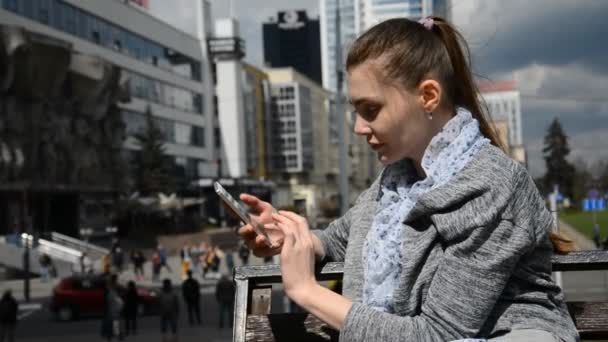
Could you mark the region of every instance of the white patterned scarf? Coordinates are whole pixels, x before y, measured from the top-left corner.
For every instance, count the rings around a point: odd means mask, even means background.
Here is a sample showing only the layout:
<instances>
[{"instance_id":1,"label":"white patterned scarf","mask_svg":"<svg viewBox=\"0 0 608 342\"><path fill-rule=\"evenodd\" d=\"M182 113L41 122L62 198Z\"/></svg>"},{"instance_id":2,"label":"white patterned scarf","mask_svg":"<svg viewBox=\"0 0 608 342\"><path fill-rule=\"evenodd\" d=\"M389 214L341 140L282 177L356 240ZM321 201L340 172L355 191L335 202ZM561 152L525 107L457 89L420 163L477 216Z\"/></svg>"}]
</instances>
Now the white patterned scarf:
<instances>
[{"instance_id":1,"label":"white patterned scarf","mask_svg":"<svg viewBox=\"0 0 608 342\"><path fill-rule=\"evenodd\" d=\"M365 277L363 291L363 303L383 312L395 313L393 294L401 275L401 261L403 257L402 240L403 223L421 195L449 181L464 167L489 140L481 134L478 122L469 111L463 108L458 108L457 113L431 141L425 151L421 164L427 177L419 180L411 160L405 159L387 166L382 176L380 197L375 216L364 246Z\"/></svg>"}]
</instances>

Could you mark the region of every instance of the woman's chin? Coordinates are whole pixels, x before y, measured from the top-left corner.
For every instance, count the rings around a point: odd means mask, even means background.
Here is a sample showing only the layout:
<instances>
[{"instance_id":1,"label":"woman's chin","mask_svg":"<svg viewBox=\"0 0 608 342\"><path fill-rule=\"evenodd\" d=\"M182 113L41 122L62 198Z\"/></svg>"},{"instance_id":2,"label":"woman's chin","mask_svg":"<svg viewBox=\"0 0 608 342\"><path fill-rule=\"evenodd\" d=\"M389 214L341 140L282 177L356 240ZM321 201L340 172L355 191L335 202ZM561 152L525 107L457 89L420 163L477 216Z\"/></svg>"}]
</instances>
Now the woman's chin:
<instances>
[{"instance_id":1,"label":"woman's chin","mask_svg":"<svg viewBox=\"0 0 608 342\"><path fill-rule=\"evenodd\" d=\"M390 157L392 156L383 153L378 153L378 159L380 162L381 163L386 166L387 165L391 164L396 161L394 160L395 159Z\"/></svg>"}]
</instances>

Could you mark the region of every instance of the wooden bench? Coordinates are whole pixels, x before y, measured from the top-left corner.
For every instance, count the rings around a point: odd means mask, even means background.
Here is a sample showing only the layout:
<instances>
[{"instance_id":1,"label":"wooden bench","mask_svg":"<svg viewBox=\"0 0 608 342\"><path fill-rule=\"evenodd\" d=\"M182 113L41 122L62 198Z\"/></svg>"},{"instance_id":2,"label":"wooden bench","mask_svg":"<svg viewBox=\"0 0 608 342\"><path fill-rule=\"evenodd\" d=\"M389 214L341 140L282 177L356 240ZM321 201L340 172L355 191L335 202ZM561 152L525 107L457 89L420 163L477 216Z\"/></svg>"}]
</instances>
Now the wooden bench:
<instances>
[{"instance_id":1,"label":"wooden bench","mask_svg":"<svg viewBox=\"0 0 608 342\"><path fill-rule=\"evenodd\" d=\"M292 313L270 314L272 285L281 283L280 269L278 265L256 266L236 267L234 276L236 291L233 336L233 342L239 342L254 341L258 342L285 341L291 342L334 341L338 341L338 332L334 330L313 316L306 313ZM582 339L593 340L608 339L608 302L567 302L568 308ZM608 251L580 251L561 256L557 255L553 257L553 271L575 271L608 270ZM326 263L317 273L318 281L331 280L338 280L342 278L343 268L343 263Z\"/></svg>"}]
</instances>

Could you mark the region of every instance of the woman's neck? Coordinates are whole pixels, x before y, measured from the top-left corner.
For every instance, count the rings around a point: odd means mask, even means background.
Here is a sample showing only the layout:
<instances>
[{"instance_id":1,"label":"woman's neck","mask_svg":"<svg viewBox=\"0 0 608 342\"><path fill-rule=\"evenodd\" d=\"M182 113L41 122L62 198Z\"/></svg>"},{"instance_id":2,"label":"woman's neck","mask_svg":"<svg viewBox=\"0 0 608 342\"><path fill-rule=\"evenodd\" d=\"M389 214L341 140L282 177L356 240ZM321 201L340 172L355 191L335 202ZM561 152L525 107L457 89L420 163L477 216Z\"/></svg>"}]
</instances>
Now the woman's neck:
<instances>
[{"instance_id":1,"label":"woman's neck","mask_svg":"<svg viewBox=\"0 0 608 342\"><path fill-rule=\"evenodd\" d=\"M456 114L456 110L452 109L454 110L438 111L434 115L430 127L429 133L426 137L426 142L423 147L416 155L411 158L417 174L421 180L426 178L426 173L423 168L421 164L425 153L432 139L440 132L450 119L452 119Z\"/></svg>"}]
</instances>

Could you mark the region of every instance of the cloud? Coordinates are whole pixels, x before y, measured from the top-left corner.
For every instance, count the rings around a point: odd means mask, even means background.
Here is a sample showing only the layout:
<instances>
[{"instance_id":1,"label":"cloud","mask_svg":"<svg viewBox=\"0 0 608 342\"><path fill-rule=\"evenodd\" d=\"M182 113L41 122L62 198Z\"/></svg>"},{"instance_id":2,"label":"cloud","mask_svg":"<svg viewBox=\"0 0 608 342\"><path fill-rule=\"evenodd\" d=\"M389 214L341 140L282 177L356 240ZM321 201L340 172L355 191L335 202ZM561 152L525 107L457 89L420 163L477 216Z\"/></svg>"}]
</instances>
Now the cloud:
<instances>
[{"instance_id":1,"label":"cloud","mask_svg":"<svg viewBox=\"0 0 608 342\"><path fill-rule=\"evenodd\" d=\"M453 19L469 37L480 72L496 72L513 70L533 64L548 65L561 65L575 63L595 71L608 72L608 65L605 60L608 50L608 45L600 43L608 37L608 26L605 19L605 13L608 13L608 2L593 0L572 1L568 0L549 0L471 1L462 0L468 5L459 7L457 2L453 12L458 16Z\"/></svg>"},{"instance_id":2,"label":"cloud","mask_svg":"<svg viewBox=\"0 0 608 342\"><path fill-rule=\"evenodd\" d=\"M608 45L603 43L608 35L608 24L604 17L608 10L608 2L591 0L571 1L567 0L501 1L458 0L453 2L453 20L471 46L475 73L493 79L515 79L522 96L522 115L524 142L527 148L530 171L537 176L544 173L544 162L541 151L543 137L551 121L555 118L559 119L565 131L571 138L572 158L579 157L592 164L599 160L608 160L608 156L602 151L608 151L608 102L605 97L608 90Z\"/></svg>"}]
</instances>

